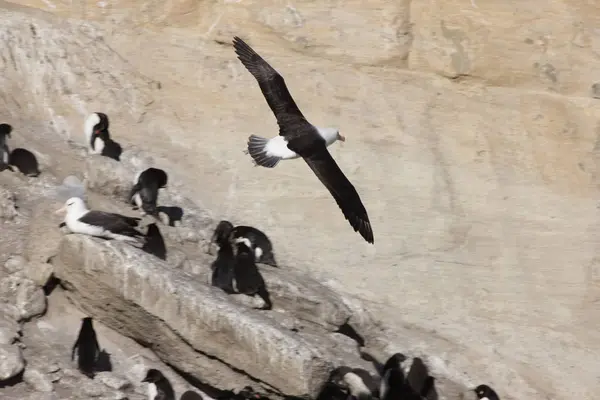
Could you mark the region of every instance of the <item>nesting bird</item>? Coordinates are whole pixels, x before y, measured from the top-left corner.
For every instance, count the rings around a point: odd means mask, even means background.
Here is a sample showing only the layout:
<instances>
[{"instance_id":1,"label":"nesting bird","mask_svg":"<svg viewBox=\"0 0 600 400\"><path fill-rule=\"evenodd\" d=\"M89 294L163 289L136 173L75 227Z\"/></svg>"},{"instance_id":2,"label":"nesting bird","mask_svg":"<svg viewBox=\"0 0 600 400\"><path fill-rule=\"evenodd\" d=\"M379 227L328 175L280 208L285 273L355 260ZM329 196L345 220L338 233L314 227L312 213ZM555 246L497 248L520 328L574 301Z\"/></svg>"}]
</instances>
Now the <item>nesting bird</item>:
<instances>
[{"instance_id":1,"label":"nesting bird","mask_svg":"<svg viewBox=\"0 0 600 400\"><path fill-rule=\"evenodd\" d=\"M131 204L135 204L137 207L142 209L144 214L156 215L157 211L157 202L159 189L167 187L168 176L164 170L155 168L149 168L139 173L138 173L134 179L134 185L131 190L128 198Z\"/></svg>"},{"instance_id":2,"label":"nesting bird","mask_svg":"<svg viewBox=\"0 0 600 400\"><path fill-rule=\"evenodd\" d=\"M267 235L258 229L248 226L235 226L230 222L226 220L221 220L217 226L212 236L210 244L215 243L219 244L226 240L233 241L239 238L246 238L250 248L253 250L255 257L255 262L257 262L277 267L273 251L273 247L271 242Z\"/></svg>"},{"instance_id":3,"label":"nesting bird","mask_svg":"<svg viewBox=\"0 0 600 400\"><path fill-rule=\"evenodd\" d=\"M250 296L258 295L264 302L262 309L271 309L272 305L269 294L266 288L266 284L255 263L255 256L248 239L244 238L236 238L233 243L235 259L234 266L234 273L233 286L236 292Z\"/></svg>"},{"instance_id":4,"label":"nesting bird","mask_svg":"<svg viewBox=\"0 0 600 400\"><path fill-rule=\"evenodd\" d=\"M235 258L232 245L229 240L229 235L214 235L213 238L218 247L217 257L211 264L212 275L211 276L211 285L219 288L229 294L235 293L233 285L234 276Z\"/></svg>"},{"instance_id":5,"label":"nesting bird","mask_svg":"<svg viewBox=\"0 0 600 400\"><path fill-rule=\"evenodd\" d=\"M26 149L22 148L14 148L10 154L8 163L10 167L15 167L22 173L27 176L32 177L36 177L40 174L38 162L34 154L30 151Z\"/></svg>"},{"instance_id":6,"label":"nesting bird","mask_svg":"<svg viewBox=\"0 0 600 400\"><path fill-rule=\"evenodd\" d=\"M78 233L115 240L137 242L139 238L145 236L134 228L139 225L140 218L133 217L129 217L119 214L93 210L89 210L83 200L78 197L73 197L68 199L63 207L55 212L57 214L66 213L65 221L58 226L61 227L65 225L74 233Z\"/></svg>"},{"instance_id":7,"label":"nesting bird","mask_svg":"<svg viewBox=\"0 0 600 400\"><path fill-rule=\"evenodd\" d=\"M429 374L428 369L420 358L416 357L413 360L407 375L405 376L404 369L402 363L408 359L402 353L394 353L386 362L382 371L382 377L379 391L381 400L394 400L398 399L415 400L437 398L437 393L435 393L434 380Z\"/></svg>"},{"instance_id":8,"label":"nesting bird","mask_svg":"<svg viewBox=\"0 0 600 400\"><path fill-rule=\"evenodd\" d=\"M480 384L482 385L479 385L474 389L473 390L477 396L479 400L500 400L500 399L496 392L489 386L484 384Z\"/></svg>"},{"instance_id":9,"label":"nesting bird","mask_svg":"<svg viewBox=\"0 0 600 400\"><path fill-rule=\"evenodd\" d=\"M142 382L148 383L148 400L175 400L175 394L173 389L169 381L162 373L162 372L156 369L149 369L145 377Z\"/></svg>"},{"instance_id":10,"label":"nesting bird","mask_svg":"<svg viewBox=\"0 0 600 400\"><path fill-rule=\"evenodd\" d=\"M77 350L78 361L78 370L91 379L93 379L95 372L95 367L101 351L93 325L91 316L83 318L77 339L72 348L71 360L74 360L75 353Z\"/></svg>"},{"instance_id":11,"label":"nesting bird","mask_svg":"<svg viewBox=\"0 0 600 400\"><path fill-rule=\"evenodd\" d=\"M185 391L180 398L180 400L203 400L202 396L199 394L193 391Z\"/></svg>"},{"instance_id":12,"label":"nesting bird","mask_svg":"<svg viewBox=\"0 0 600 400\"><path fill-rule=\"evenodd\" d=\"M248 45L236 35L233 40L233 45L238 58L257 81L262 92L277 121L279 128L279 136L269 139L253 135L249 136L247 151L257 165L273 169L280 161L302 157L333 197L354 231L359 232L368 243L374 244L374 236L367 212L355 188L346 177L326 148L338 140L346 141L336 128L324 128L315 126L308 122L299 109L291 95L282 76Z\"/></svg>"},{"instance_id":13,"label":"nesting bird","mask_svg":"<svg viewBox=\"0 0 600 400\"><path fill-rule=\"evenodd\" d=\"M99 154L113 159L119 162L122 151L121 146L110 137L109 129L109 121L106 114L98 112L94 112L87 117L84 123L84 131L86 142L89 145L89 154Z\"/></svg>"},{"instance_id":14,"label":"nesting bird","mask_svg":"<svg viewBox=\"0 0 600 400\"><path fill-rule=\"evenodd\" d=\"M262 309L271 309L272 305L265 281L259 271L255 261L255 253L248 238L241 237L233 238L229 235L216 235L215 239L218 246L218 252L217 257L213 262L211 266L212 272L211 281L211 285L218 287L229 294L237 293L252 296L258 295L264 302Z\"/></svg>"}]
</instances>

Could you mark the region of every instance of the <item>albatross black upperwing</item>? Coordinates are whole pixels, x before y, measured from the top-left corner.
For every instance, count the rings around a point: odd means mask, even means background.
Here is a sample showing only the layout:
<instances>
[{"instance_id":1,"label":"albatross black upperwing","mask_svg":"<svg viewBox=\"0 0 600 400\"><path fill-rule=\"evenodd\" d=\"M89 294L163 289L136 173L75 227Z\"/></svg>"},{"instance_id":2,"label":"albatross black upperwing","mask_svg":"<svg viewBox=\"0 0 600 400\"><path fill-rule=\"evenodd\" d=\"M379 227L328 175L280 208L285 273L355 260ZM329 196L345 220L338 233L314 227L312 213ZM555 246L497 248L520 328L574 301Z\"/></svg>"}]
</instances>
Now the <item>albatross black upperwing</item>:
<instances>
[{"instance_id":1,"label":"albatross black upperwing","mask_svg":"<svg viewBox=\"0 0 600 400\"><path fill-rule=\"evenodd\" d=\"M84 223L103 227L107 230L114 233L129 236L145 236L133 228L137 223L138 218L124 216L119 214L92 210L87 213L78 220Z\"/></svg>"},{"instance_id":2,"label":"albatross black upperwing","mask_svg":"<svg viewBox=\"0 0 600 400\"><path fill-rule=\"evenodd\" d=\"M133 227L137 227L141 218L137 217L130 217L115 213L106 213L105 211L105 214L109 214L113 216L122 220L130 226Z\"/></svg>"},{"instance_id":3,"label":"albatross black upperwing","mask_svg":"<svg viewBox=\"0 0 600 400\"><path fill-rule=\"evenodd\" d=\"M234 36L233 45L238 58L246 68L256 79L267 102L275 116L280 128L280 135L285 136L294 132L287 132L285 127L289 127L291 125L306 124L306 120L296 104L287 87L283 77L260 56L247 44L240 37Z\"/></svg>"},{"instance_id":4,"label":"albatross black upperwing","mask_svg":"<svg viewBox=\"0 0 600 400\"><path fill-rule=\"evenodd\" d=\"M328 189L346 218L354 229L369 243L374 244L374 239L372 229L366 210L355 188L341 170L323 143L317 146L314 146L310 154L303 158L315 174Z\"/></svg>"}]
</instances>

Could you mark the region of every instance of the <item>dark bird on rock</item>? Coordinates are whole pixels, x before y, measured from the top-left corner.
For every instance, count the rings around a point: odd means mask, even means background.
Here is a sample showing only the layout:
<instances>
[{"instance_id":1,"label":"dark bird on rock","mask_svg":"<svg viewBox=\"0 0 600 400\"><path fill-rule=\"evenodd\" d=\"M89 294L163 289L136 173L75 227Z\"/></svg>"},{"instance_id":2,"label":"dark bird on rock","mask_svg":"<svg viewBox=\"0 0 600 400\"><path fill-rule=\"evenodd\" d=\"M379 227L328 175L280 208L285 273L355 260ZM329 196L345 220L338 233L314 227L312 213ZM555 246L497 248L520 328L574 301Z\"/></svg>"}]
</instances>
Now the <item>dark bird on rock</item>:
<instances>
[{"instance_id":1,"label":"dark bird on rock","mask_svg":"<svg viewBox=\"0 0 600 400\"><path fill-rule=\"evenodd\" d=\"M474 389L473 390L477 396L479 400L500 400L500 399L496 392L489 386L484 384L480 384L482 385L479 385Z\"/></svg>"},{"instance_id":2,"label":"dark bird on rock","mask_svg":"<svg viewBox=\"0 0 600 400\"><path fill-rule=\"evenodd\" d=\"M187 391L183 393L180 399L181 400L203 400L202 396L196 392L192 391Z\"/></svg>"},{"instance_id":3,"label":"dark bird on rock","mask_svg":"<svg viewBox=\"0 0 600 400\"><path fill-rule=\"evenodd\" d=\"M217 235L214 239L218 246L218 250L217 257L211 265L212 272L211 279L211 285L219 288L229 294L235 293L235 290L233 286L234 277L235 259L233 248L228 235Z\"/></svg>"},{"instance_id":4,"label":"dark bird on rock","mask_svg":"<svg viewBox=\"0 0 600 400\"><path fill-rule=\"evenodd\" d=\"M36 177L40 174L38 162L34 154L30 151L26 149L22 148L14 148L10 154L9 159L9 164L11 167L15 167L22 173L27 176L32 177Z\"/></svg>"},{"instance_id":5,"label":"dark bird on rock","mask_svg":"<svg viewBox=\"0 0 600 400\"><path fill-rule=\"evenodd\" d=\"M387 360L383 367L379 393L381 400L389 400L402 399L405 397L412 399L411 395L412 393L408 388L405 379L402 363L406 360L406 356L400 353L395 353Z\"/></svg>"},{"instance_id":6,"label":"dark bird on rock","mask_svg":"<svg viewBox=\"0 0 600 400\"><path fill-rule=\"evenodd\" d=\"M217 243L217 245L222 238L233 242L239 238L247 238L250 244L250 248L254 251L255 257L255 262L270 265L274 267L278 267L274 256L272 243L265 233L256 228L248 226L235 226L230 222L226 220L221 220L217 226L212 236L211 241L209 244L209 250L212 243Z\"/></svg>"},{"instance_id":7,"label":"dark bird on rock","mask_svg":"<svg viewBox=\"0 0 600 400\"><path fill-rule=\"evenodd\" d=\"M169 381L162 373L162 372L156 369L148 369L146 376L142 381L148 383L148 400L175 400L175 394L172 386Z\"/></svg>"},{"instance_id":8,"label":"dark bird on rock","mask_svg":"<svg viewBox=\"0 0 600 400\"><path fill-rule=\"evenodd\" d=\"M139 173L134 180L134 185L131 190L128 198L131 203L142 209L144 213L151 215L156 215L157 211L157 204L159 189L166 187L168 179L166 172L164 170L151 167Z\"/></svg>"},{"instance_id":9,"label":"dark bird on rock","mask_svg":"<svg viewBox=\"0 0 600 400\"><path fill-rule=\"evenodd\" d=\"M91 379L93 379L95 372L95 367L101 350L98 342L96 333L94 329L91 317L84 317L82 322L78 336L72 348L71 360L74 360L75 352L77 351L78 360L77 361L79 371Z\"/></svg>"},{"instance_id":10,"label":"dark bird on rock","mask_svg":"<svg viewBox=\"0 0 600 400\"><path fill-rule=\"evenodd\" d=\"M410 369L406 377L407 382L413 390L417 393L422 393L425 387L425 385L429 376L428 369L420 357L414 357Z\"/></svg>"},{"instance_id":11,"label":"dark bird on rock","mask_svg":"<svg viewBox=\"0 0 600 400\"><path fill-rule=\"evenodd\" d=\"M110 137L109 129L109 122L106 114L98 112L94 112L87 117L84 123L84 132L89 148L90 154L99 154L113 159L119 162L122 151L121 146Z\"/></svg>"},{"instance_id":12,"label":"dark bird on rock","mask_svg":"<svg viewBox=\"0 0 600 400\"><path fill-rule=\"evenodd\" d=\"M257 165L273 169L282 160L302 158L332 195L343 214L355 231L359 232L368 243L374 243L374 236L367 212L355 188L346 177L326 148L337 140L346 141L336 128L325 128L317 127L308 122L299 109L291 95L282 76L237 35L233 40L233 45L238 58L257 81L262 92L277 121L279 128L279 135L269 140L252 134L249 138L247 151Z\"/></svg>"},{"instance_id":13,"label":"dark bird on rock","mask_svg":"<svg viewBox=\"0 0 600 400\"><path fill-rule=\"evenodd\" d=\"M237 238L233 244L235 257L233 286L236 292L250 296L258 295L264 302L262 309L270 310L272 307L270 296L266 288L266 284L255 263L254 258L254 252L252 252L249 240L245 238Z\"/></svg>"}]
</instances>

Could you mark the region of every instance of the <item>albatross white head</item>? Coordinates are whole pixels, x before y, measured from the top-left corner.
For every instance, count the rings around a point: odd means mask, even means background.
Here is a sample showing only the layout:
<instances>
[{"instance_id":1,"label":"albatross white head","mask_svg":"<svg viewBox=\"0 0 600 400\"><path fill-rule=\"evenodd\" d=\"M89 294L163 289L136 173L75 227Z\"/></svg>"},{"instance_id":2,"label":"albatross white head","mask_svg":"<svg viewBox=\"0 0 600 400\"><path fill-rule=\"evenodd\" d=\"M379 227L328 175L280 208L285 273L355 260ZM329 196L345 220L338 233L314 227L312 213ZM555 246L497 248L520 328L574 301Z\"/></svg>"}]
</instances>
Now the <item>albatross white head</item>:
<instances>
[{"instance_id":1,"label":"albatross white head","mask_svg":"<svg viewBox=\"0 0 600 400\"><path fill-rule=\"evenodd\" d=\"M66 212L66 219L74 218L77 219L89 211L89 210L82 199L78 197L70 197L66 202L64 206L60 209L55 211L55 214L61 214Z\"/></svg>"},{"instance_id":2,"label":"albatross white head","mask_svg":"<svg viewBox=\"0 0 600 400\"><path fill-rule=\"evenodd\" d=\"M338 129L334 128L325 128L317 127L317 130L320 136L325 140L326 144L326 146L329 146L337 141L345 142L346 138L342 135L340 134Z\"/></svg>"}]
</instances>

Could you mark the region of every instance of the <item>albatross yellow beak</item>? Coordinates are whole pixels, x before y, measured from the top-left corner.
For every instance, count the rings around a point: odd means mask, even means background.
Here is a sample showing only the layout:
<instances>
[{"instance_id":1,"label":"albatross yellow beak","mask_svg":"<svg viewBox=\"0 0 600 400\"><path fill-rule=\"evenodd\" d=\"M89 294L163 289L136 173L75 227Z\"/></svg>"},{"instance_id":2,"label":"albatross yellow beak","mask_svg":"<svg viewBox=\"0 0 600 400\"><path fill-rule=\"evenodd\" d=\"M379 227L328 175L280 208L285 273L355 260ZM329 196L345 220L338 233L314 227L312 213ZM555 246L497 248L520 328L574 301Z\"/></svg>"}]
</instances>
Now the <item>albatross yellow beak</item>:
<instances>
[{"instance_id":1,"label":"albatross yellow beak","mask_svg":"<svg viewBox=\"0 0 600 400\"><path fill-rule=\"evenodd\" d=\"M344 136L340 134L338 134L338 140L342 142L345 142L346 140L345 136Z\"/></svg>"},{"instance_id":2,"label":"albatross yellow beak","mask_svg":"<svg viewBox=\"0 0 600 400\"><path fill-rule=\"evenodd\" d=\"M63 207L59 209L54 212L56 214L60 214L65 213L67 208L66 205L64 206Z\"/></svg>"}]
</instances>

